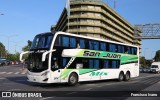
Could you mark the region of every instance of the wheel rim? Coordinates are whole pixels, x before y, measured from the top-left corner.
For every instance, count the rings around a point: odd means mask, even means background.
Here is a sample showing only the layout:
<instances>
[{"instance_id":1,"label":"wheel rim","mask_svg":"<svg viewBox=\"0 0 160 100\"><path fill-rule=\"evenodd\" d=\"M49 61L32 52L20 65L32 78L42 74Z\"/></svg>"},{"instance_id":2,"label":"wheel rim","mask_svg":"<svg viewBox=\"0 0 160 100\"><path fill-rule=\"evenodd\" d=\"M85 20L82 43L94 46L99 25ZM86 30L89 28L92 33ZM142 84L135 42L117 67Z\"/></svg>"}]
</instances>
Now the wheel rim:
<instances>
[{"instance_id":1,"label":"wheel rim","mask_svg":"<svg viewBox=\"0 0 160 100\"><path fill-rule=\"evenodd\" d=\"M127 73L126 75L126 79L128 80L129 79L129 75Z\"/></svg>"},{"instance_id":2,"label":"wheel rim","mask_svg":"<svg viewBox=\"0 0 160 100\"><path fill-rule=\"evenodd\" d=\"M124 75L120 74L120 80L123 80L123 76Z\"/></svg>"},{"instance_id":3,"label":"wheel rim","mask_svg":"<svg viewBox=\"0 0 160 100\"><path fill-rule=\"evenodd\" d=\"M126 75L126 80L129 80L130 76L128 72Z\"/></svg>"},{"instance_id":4,"label":"wheel rim","mask_svg":"<svg viewBox=\"0 0 160 100\"><path fill-rule=\"evenodd\" d=\"M76 78L73 76L70 77L70 81L73 85L76 81Z\"/></svg>"}]
</instances>

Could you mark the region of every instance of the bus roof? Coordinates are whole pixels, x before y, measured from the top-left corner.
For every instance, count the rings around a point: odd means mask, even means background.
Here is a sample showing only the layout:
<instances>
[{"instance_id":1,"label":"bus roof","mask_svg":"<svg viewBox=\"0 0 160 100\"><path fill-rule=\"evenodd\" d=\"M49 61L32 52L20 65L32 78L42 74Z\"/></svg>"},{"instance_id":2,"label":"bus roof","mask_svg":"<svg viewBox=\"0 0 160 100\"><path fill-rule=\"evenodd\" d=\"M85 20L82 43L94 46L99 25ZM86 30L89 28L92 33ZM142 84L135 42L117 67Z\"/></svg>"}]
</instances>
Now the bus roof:
<instances>
[{"instance_id":1,"label":"bus roof","mask_svg":"<svg viewBox=\"0 0 160 100\"><path fill-rule=\"evenodd\" d=\"M54 34L59 35L57 34L62 34L71 36L80 37L88 39L93 39L94 40L106 42L118 44L123 45L134 47L138 48L138 46L133 45L129 44L125 44L120 42L113 41L102 39L92 37L80 35L69 33L61 32L57 32Z\"/></svg>"}]
</instances>

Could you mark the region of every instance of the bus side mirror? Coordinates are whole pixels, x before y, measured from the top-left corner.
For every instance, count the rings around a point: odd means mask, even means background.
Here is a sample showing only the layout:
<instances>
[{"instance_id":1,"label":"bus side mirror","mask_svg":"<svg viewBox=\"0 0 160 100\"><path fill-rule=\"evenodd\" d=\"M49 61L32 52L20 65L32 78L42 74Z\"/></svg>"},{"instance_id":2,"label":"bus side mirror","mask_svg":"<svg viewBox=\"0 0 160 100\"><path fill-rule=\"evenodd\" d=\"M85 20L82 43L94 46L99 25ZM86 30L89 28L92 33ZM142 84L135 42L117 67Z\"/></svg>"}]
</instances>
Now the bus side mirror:
<instances>
[{"instance_id":1,"label":"bus side mirror","mask_svg":"<svg viewBox=\"0 0 160 100\"><path fill-rule=\"evenodd\" d=\"M24 52L20 54L20 59L19 59L22 63L23 60L22 59L23 55L29 53L29 51L25 51L27 52Z\"/></svg>"},{"instance_id":2,"label":"bus side mirror","mask_svg":"<svg viewBox=\"0 0 160 100\"><path fill-rule=\"evenodd\" d=\"M42 54L42 62L44 62L46 58L46 55L49 53L56 51L57 50L50 50L52 51L47 51Z\"/></svg>"}]
</instances>

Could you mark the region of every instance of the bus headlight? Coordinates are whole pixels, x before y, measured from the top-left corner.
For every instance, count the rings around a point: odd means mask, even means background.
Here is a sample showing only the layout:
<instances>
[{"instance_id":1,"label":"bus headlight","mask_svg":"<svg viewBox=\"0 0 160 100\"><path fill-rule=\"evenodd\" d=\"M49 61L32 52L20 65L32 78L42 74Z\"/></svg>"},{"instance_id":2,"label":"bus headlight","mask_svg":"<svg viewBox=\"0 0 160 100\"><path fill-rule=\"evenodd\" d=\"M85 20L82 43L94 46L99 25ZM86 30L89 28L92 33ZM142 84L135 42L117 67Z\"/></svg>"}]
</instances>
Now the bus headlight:
<instances>
[{"instance_id":1,"label":"bus headlight","mask_svg":"<svg viewBox=\"0 0 160 100\"><path fill-rule=\"evenodd\" d=\"M46 76L49 72L50 71L47 71L45 72L40 76Z\"/></svg>"}]
</instances>

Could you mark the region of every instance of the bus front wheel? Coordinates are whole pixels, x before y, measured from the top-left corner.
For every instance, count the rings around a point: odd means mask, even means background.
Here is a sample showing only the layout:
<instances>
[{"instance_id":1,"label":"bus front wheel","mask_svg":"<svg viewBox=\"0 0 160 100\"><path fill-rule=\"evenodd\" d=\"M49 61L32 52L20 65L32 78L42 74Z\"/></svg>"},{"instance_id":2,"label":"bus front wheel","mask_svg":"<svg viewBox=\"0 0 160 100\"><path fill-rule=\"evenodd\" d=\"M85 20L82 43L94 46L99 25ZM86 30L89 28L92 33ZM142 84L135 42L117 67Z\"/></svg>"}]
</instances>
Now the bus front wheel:
<instances>
[{"instance_id":1,"label":"bus front wheel","mask_svg":"<svg viewBox=\"0 0 160 100\"><path fill-rule=\"evenodd\" d=\"M78 77L76 73L71 73L68 80L68 84L71 86L75 86L78 82Z\"/></svg>"},{"instance_id":2,"label":"bus front wheel","mask_svg":"<svg viewBox=\"0 0 160 100\"><path fill-rule=\"evenodd\" d=\"M118 80L121 81L125 80L124 79L124 73L122 72L120 72Z\"/></svg>"}]
</instances>

